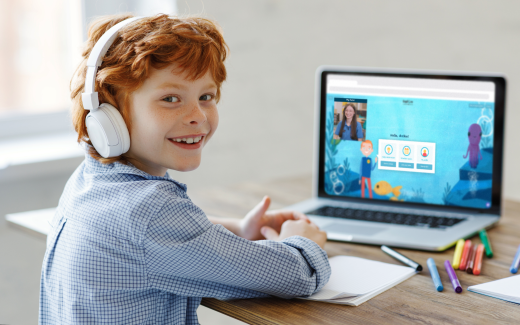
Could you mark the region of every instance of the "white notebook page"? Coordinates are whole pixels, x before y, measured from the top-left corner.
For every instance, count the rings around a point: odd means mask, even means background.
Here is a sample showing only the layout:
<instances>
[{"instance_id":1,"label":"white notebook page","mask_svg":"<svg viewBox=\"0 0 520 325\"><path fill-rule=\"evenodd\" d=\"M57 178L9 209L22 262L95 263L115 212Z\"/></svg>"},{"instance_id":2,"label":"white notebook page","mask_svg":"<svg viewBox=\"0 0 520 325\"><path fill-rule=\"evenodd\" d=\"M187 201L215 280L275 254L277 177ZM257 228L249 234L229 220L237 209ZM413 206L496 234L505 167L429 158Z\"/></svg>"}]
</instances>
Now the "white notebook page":
<instances>
[{"instance_id":1,"label":"white notebook page","mask_svg":"<svg viewBox=\"0 0 520 325\"><path fill-rule=\"evenodd\" d=\"M307 298L320 300L325 299L335 299L363 295L397 282L407 275L415 273L415 269L408 267L349 256L336 256L329 259L331 267L332 273L329 281L321 291Z\"/></svg>"},{"instance_id":2,"label":"white notebook page","mask_svg":"<svg viewBox=\"0 0 520 325\"><path fill-rule=\"evenodd\" d=\"M520 275L517 275L506 278L485 283L479 285L475 285L468 288L469 291L480 293L491 296L514 302L520 303Z\"/></svg>"}]
</instances>

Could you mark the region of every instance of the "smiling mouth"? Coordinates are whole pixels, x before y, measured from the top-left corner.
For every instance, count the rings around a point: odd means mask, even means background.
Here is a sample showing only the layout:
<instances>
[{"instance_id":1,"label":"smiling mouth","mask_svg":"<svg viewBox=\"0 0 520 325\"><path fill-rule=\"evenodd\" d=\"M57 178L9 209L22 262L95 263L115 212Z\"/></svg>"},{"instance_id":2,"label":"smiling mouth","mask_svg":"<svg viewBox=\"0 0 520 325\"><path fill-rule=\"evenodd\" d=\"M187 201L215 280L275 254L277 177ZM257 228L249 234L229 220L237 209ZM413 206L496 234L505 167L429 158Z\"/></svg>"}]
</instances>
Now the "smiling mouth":
<instances>
[{"instance_id":1,"label":"smiling mouth","mask_svg":"<svg viewBox=\"0 0 520 325\"><path fill-rule=\"evenodd\" d=\"M197 144L205 137L203 136L200 136L196 137L181 138L171 139L167 139L173 142L179 143L190 144Z\"/></svg>"},{"instance_id":2,"label":"smiling mouth","mask_svg":"<svg viewBox=\"0 0 520 325\"><path fill-rule=\"evenodd\" d=\"M169 141L178 148L190 150L197 150L202 147L205 137L205 135L196 135L198 136L184 137L172 138L168 138L168 142Z\"/></svg>"}]
</instances>

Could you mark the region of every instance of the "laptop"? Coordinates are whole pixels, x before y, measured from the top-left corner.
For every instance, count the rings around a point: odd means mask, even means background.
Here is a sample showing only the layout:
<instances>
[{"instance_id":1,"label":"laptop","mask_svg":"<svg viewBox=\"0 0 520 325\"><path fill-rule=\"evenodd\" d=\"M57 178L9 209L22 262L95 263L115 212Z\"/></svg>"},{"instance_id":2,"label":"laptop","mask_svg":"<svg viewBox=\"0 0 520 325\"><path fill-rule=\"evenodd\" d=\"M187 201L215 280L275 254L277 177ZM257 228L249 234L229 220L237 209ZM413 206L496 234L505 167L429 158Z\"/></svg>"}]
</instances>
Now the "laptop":
<instances>
[{"instance_id":1,"label":"laptop","mask_svg":"<svg viewBox=\"0 0 520 325\"><path fill-rule=\"evenodd\" d=\"M312 198L288 208L306 213L319 227L327 232L329 240L391 246L433 251L442 251L455 244L458 239L471 237L481 229L491 227L499 221L502 209L502 178L506 79L500 75L479 73L376 69L323 66L317 69L316 83L315 167Z\"/></svg>"}]
</instances>

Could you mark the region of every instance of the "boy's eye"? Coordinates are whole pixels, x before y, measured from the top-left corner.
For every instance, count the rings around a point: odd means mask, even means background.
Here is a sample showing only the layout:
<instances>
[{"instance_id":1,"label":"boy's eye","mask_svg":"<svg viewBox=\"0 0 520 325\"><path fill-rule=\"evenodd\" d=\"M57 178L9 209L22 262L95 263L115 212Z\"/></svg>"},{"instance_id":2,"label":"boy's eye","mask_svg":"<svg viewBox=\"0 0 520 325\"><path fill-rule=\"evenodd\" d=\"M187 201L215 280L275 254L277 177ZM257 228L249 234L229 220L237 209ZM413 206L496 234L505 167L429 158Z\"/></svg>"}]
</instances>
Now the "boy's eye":
<instances>
[{"instance_id":1,"label":"boy's eye","mask_svg":"<svg viewBox=\"0 0 520 325\"><path fill-rule=\"evenodd\" d=\"M203 95L198 99L204 101L209 101L213 99L213 95L211 94L204 94L206 95Z\"/></svg>"},{"instance_id":2,"label":"boy's eye","mask_svg":"<svg viewBox=\"0 0 520 325\"><path fill-rule=\"evenodd\" d=\"M179 100L179 98L175 96L169 96L164 98L161 100L168 102L178 102Z\"/></svg>"}]
</instances>

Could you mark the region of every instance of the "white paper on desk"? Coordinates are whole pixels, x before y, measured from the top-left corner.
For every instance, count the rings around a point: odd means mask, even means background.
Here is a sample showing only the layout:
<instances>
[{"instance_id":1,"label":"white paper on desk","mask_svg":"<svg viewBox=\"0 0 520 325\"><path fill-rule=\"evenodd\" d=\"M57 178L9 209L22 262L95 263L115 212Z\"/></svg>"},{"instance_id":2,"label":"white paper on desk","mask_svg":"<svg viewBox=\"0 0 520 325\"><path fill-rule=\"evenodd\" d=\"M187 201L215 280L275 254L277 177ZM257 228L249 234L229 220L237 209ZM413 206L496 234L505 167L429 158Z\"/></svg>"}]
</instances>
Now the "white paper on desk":
<instances>
[{"instance_id":1,"label":"white paper on desk","mask_svg":"<svg viewBox=\"0 0 520 325\"><path fill-rule=\"evenodd\" d=\"M520 275L517 275L506 278L468 287L468 291L470 291L482 294L496 298L520 304Z\"/></svg>"},{"instance_id":2,"label":"white paper on desk","mask_svg":"<svg viewBox=\"0 0 520 325\"><path fill-rule=\"evenodd\" d=\"M415 271L407 274L400 278L396 282L392 282L386 285L368 293L363 295L358 296L326 300L318 300L320 301L330 303L348 305L354 306L358 306L363 303L381 293L387 290L404 281L415 274Z\"/></svg>"},{"instance_id":3,"label":"white paper on desk","mask_svg":"<svg viewBox=\"0 0 520 325\"><path fill-rule=\"evenodd\" d=\"M306 299L319 300L329 300L353 297L364 295L375 292L381 292L401 282L415 274L415 269L408 267L376 261L350 256L336 256L329 259L332 272L329 282L318 292Z\"/></svg>"}]
</instances>

